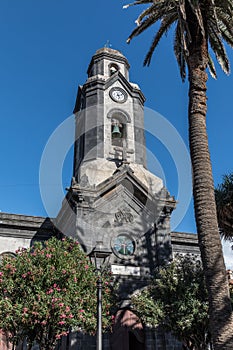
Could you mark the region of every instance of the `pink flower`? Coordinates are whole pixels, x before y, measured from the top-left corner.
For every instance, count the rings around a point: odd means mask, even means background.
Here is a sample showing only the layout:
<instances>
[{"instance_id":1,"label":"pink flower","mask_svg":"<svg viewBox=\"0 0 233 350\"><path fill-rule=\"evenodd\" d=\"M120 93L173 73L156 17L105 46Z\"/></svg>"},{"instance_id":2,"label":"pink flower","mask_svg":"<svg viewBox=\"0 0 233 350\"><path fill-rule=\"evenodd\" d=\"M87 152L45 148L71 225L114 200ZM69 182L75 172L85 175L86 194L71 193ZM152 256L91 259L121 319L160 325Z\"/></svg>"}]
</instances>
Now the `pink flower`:
<instances>
[{"instance_id":1,"label":"pink flower","mask_svg":"<svg viewBox=\"0 0 233 350\"><path fill-rule=\"evenodd\" d=\"M62 307L64 306L64 303L59 303L59 306Z\"/></svg>"},{"instance_id":2,"label":"pink flower","mask_svg":"<svg viewBox=\"0 0 233 350\"><path fill-rule=\"evenodd\" d=\"M66 318L66 315L65 314L61 314L60 317L61 318Z\"/></svg>"},{"instance_id":3,"label":"pink flower","mask_svg":"<svg viewBox=\"0 0 233 350\"><path fill-rule=\"evenodd\" d=\"M57 286L57 284L55 282L53 286L55 289Z\"/></svg>"},{"instance_id":4,"label":"pink flower","mask_svg":"<svg viewBox=\"0 0 233 350\"><path fill-rule=\"evenodd\" d=\"M69 318L73 318L74 317L73 314L69 314L68 317Z\"/></svg>"},{"instance_id":5,"label":"pink flower","mask_svg":"<svg viewBox=\"0 0 233 350\"><path fill-rule=\"evenodd\" d=\"M0 276L4 275L3 274L3 272L0 272Z\"/></svg>"},{"instance_id":6,"label":"pink flower","mask_svg":"<svg viewBox=\"0 0 233 350\"><path fill-rule=\"evenodd\" d=\"M75 276L74 278L74 282L77 282L77 278Z\"/></svg>"},{"instance_id":7,"label":"pink flower","mask_svg":"<svg viewBox=\"0 0 233 350\"><path fill-rule=\"evenodd\" d=\"M60 339L61 337L60 333L59 335L58 333L55 337L56 339Z\"/></svg>"},{"instance_id":8,"label":"pink flower","mask_svg":"<svg viewBox=\"0 0 233 350\"><path fill-rule=\"evenodd\" d=\"M42 324L43 326L47 324L47 322L48 321L44 320L41 322L41 326Z\"/></svg>"},{"instance_id":9,"label":"pink flower","mask_svg":"<svg viewBox=\"0 0 233 350\"><path fill-rule=\"evenodd\" d=\"M106 280L105 283L105 285L108 285L109 284Z\"/></svg>"},{"instance_id":10,"label":"pink flower","mask_svg":"<svg viewBox=\"0 0 233 350\"><path fill-rule=\"evenodd\" d=\"M62 274L66 274L67 271L63 269L62 272Z\"/></svg>"},{"instance_id":11,"label":"pink flower","mask_svg":"<svg viewBox=\"0 0 233 350\"><path fill-rule=\"evenodd\" d=\"M24 280L27 276L27 274L22 274L22 278L24 278Z\"/></svg>"},{"instance_id":12,"label":"pink flower","mask_svg":"<svg viewBox=\"0 0 233 350\"><path fill-rule=\"evenodd\" d=\"M52 256L52 254L46 254L47 259L48 258L51 258Z\"/></svg>"},{"instance_id":13,"label":"pink flower","mask_svg":"<svg viewBox=\"0 0 233 350\"><path fill-rule=\"evenodd\" d=\"M28 308L23 308L23 316L26 312L27 314Z\"/></svg>"},{"instance_id":14,"label":"pink flower","mask_svg":"<svg viewBox=\"0 0 233 350\"><path fill-rule=\"evenodd\" d=\"M86 311L82 309L78 311L80 311L82 313Z\"/></svg>"},{"instance_id":15,"label":"pink flower","mask_svg":"<svg viewBox=\"0 0 233 350\"><path fill-rule=\"evenodd\" d=\"M51 287L46 293L46 294L50 294L53 293L53 289Z\"/></svg>"},{"instance_id":16,"label":"pink flower","mask_svg":"<svg viewBox=\"0 0 233 350\"><path fill-rule=\"evenodd\" d=\"M67 305L65 311L68 312L70 311L70 307L68 306Z\"/></svg>"},{"instance_id":17,"label":"pink flower","mask_svg":"<svg viewBox=\"0 0 233 350\"><path fill-rule=\"evenodd\" d=\"M85 266L86 271L89 267L88 265L85 265Z\"/></svg>"},{"instance_id":18,"label":"pink flower","mask_svg":"<svg viewBox=\"0 0 233 350\"><path fill-rule=\"evenodd\" d=\"M60 325L64 325L65 323L65 321L59 321L58 324Z\"/></svg>"},{"instance_id":19,"label":"pink flower","mask_svg":"<svg viewBox=\"0 0 233 350\"><path fill-rule=\"evenodd\" d=\"M69 334L69 332L68 331L64 331L60 334L63 336L65 336Z\"/></svg>"}]
</instances>

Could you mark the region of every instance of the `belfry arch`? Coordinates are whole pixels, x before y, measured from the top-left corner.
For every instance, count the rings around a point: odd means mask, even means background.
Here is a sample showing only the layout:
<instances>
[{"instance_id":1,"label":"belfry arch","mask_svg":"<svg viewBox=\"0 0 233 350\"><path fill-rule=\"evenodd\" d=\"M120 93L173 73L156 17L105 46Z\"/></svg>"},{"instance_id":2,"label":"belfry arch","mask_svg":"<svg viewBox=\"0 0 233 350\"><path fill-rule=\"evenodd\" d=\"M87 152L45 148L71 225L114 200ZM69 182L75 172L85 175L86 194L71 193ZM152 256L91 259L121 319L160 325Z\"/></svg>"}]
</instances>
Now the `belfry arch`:
<instances>
[{"instance_id":1,"label":"belfry arch","mask_svg":"<svg viewBox=\"0 0 233 350\"><path fill-rule=\"evenodd\" d=\"M110 110L107 116L107 118L111 120L111 144L114 146L118 146L123 147L123 142L127 143L127 124L131 122L131 119L128 113L120 109L115 109Z\"/></svg>"}]
</instances>

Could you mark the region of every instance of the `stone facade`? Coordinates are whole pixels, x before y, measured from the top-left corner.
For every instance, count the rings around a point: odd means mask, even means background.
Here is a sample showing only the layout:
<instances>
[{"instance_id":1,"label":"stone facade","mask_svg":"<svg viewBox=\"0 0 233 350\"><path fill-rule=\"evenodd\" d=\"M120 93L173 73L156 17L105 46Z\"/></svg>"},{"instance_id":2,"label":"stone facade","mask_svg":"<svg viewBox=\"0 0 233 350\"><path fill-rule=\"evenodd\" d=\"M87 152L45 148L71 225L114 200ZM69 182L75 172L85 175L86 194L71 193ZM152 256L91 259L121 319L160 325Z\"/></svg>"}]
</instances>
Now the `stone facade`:
<instances>
[{"instance_id":1,"label":"stone facade","mask_svg":"<svg viewBox=\"0 0 233 350\"><path fill-rule=\"evenodd\" d=\"M79 240L85 252L89 254L99 241L104 242L105 247L112 252L109 263L114 277L119 283L119 297L121 304L118 312L132 312L130 299L134 293L147 285L150 277L158 266L165 265L177 255L184 254L200 255L196 235L184 233L170 232L170 217L176 206L176 202L163 185L163 181L146 169L146 150L144 130L144 118L143 107L145 99L138 85L129 81L129 64L126 58L118 51L106 48L97 51L93 57L88 69L88 78L84 85L79 87L74 111L76 120L75 132L73 177L60 211L56 219L0 213L0 254L13 252L19 247L30 247L35 240L45 240L55 235L59 237L61 233ZM126 324L117 329L127 350L135 349L178 350L182 346L171 335L165 334L161 328L154 330L144 327L144 337L142 342L139 335L133 334L130 326ZM95 349L95 338L78 333L71 333L68 338L63 339L59 347L83 350ZM110 349L111 340L107 334L104 339L104 349ZM117 349L113 342L111 348L113 350Z\"/></svg>"},{"instance_id":2,"label":"stone facade","mask_svg":"<svg viewBox=\"0 0 233 350\"><path fill-rule=\"evenodd\" d=\"M58 234L58 233L50 218L31 216L14 214L4 213L0 213L0 255L4 253L14 253L19 247L23 247L28 248L36 241L43 241L48 239L53 236Z\"/></svg>"}]
</instances>

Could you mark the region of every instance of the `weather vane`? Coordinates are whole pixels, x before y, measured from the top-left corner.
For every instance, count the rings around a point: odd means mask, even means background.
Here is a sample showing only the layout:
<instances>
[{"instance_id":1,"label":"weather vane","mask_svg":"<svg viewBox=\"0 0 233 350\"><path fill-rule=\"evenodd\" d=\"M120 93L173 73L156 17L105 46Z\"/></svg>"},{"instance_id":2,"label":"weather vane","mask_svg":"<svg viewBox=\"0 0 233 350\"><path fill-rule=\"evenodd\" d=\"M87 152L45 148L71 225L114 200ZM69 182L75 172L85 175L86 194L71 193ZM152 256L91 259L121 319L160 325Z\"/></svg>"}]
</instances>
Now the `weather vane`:
<instances>
[{"instance_id":1,"label":"weather vane","mask_svg":"<svg viewBox=\"0 0 233 350\"><path fill-rule=\"evenodd\" d=\"M110 40L107 40L104 46L106 48L111 48L112 47L112 43L111 45Z\"/></svg>"}]
</instances>

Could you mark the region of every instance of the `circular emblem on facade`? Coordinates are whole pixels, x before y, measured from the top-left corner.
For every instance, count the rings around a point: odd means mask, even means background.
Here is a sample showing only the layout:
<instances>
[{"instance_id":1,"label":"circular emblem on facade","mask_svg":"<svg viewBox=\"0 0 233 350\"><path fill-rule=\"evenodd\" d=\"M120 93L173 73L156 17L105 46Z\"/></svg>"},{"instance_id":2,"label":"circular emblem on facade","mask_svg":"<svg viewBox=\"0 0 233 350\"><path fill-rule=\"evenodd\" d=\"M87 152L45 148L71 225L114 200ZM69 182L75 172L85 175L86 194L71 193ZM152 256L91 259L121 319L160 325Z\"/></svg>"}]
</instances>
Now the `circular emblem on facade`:
<instances>
[{"instance_id":1,"label":"circular emblem on facade","mask_svg":"<svg viewBox=\"0 0 233 350\"><path fill-rule=\"evenodd\" d=\"M135 252L136 246L134 239L127 234L120 234L114 239L112 248L113 248L114 253L119 257L122 258L128 258L133 256Z\"/></svg>"},{"instance_id":2,"label":"circular emblem on facade","mask_svg":"<svg viewBox=\"0 0 233 350\"><path fill-rule=\"evenodd\" d=\"M118 87L113 87L109 92L110 96L115 102L122 103L126 101L128 96L127 94L122 88Z\"/></svg>"}]
</instances>

